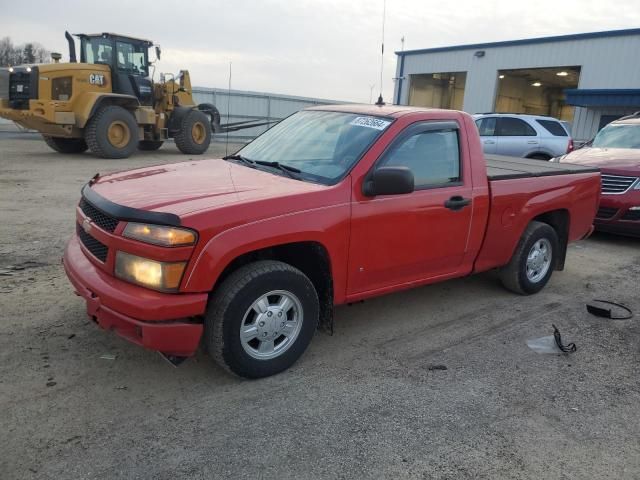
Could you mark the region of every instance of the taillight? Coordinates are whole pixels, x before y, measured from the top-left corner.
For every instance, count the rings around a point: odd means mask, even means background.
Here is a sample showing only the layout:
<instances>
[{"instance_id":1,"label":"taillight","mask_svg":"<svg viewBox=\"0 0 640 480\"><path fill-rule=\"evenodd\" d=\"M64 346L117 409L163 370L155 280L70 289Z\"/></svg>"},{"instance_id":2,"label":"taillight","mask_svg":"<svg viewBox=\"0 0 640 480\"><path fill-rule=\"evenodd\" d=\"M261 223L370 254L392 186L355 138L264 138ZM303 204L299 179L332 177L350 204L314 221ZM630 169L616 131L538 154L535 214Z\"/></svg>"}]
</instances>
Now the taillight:
<instances>
[{"instance_id":1,"label":"taillight","mask_svg":"<svg viewBox=\"0 0 640 480\"><path fill-rule=\"evenodd\" d=\"M567 154L573 151L574 149L574 143L572 138L570 138L568 144L567 150L566 152Z\"/></svg>"}]
</instances>

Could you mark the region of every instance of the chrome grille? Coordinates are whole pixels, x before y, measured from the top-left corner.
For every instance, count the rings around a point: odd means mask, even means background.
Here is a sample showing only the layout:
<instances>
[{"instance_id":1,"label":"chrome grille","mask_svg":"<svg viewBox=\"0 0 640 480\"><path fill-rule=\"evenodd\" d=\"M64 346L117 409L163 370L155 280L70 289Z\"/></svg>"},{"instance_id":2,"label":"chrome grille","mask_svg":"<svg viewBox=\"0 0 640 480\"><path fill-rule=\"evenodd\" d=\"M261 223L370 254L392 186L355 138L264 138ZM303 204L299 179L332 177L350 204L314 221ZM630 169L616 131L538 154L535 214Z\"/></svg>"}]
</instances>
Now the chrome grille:
<instances>
[{"instance_id":1,"label":"chrome grille","mask_svg":"<svg viewBox=\"0 0 640 480\"><path fill-rule=\"evenodd\" d=\"M620 194L624 193L635 183L638 178L636 177L623 176L617 175L603 174L601 175L602 183L602 193L607 194Z\"/></svg>"}]
</instances>

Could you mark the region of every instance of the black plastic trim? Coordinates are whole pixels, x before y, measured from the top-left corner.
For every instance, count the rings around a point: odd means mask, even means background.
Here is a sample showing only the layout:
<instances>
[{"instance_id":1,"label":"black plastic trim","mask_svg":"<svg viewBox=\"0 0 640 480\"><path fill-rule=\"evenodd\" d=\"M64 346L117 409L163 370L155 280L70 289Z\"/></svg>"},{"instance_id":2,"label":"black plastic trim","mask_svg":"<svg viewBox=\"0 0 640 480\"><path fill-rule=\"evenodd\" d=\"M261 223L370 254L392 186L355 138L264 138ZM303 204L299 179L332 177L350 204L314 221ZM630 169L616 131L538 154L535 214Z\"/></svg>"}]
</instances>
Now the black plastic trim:
<instances>
[{"instance_id":1,"label":"black plastic trim","mask_svg":"<svg viewBox=\"0 0 640 480\"><path fill-rule=\"evenodd\" d=\"M121 221L127 221L160 225L175 226L181 226L181 220L179 216L171 213L148 211L120 205L112 202L99 195L86 183L81 190L83 197L96 208L108 215L113 217Z\"/></svg>"}]
</instances>

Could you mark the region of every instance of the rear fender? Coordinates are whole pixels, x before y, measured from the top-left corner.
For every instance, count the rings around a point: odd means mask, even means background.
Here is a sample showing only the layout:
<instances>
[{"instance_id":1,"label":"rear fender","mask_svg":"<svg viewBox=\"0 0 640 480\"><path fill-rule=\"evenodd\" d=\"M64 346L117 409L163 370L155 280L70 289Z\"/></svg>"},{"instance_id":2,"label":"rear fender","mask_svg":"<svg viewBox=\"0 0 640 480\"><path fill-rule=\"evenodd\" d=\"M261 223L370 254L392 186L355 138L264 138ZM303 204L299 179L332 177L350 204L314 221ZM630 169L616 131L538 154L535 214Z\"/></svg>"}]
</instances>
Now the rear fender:
<instances>
[{"instance_id":1,"label":"rear fender","mask_svg":"<svg viewBox=\"0 0 640 480\"><path fill-rule=\"evenodd\" d=\"M571 221L571 203L575 193L575 186L566 187L550 190L528 198L519 208L511 196L507 196L494 202L491 213L484 242L475 264L474 271L479 272L506 265L510 260L525 230L531 221L557 211L564 211L568 217L567 222ZM558 236L564 244L560 253L558 267L563 268L570 223L568 223L566 234L558 230ZM545 221L544 217L539 220Z\"/></svg>"},{"instance_id":2,"label":"rear fender","mask_svg":"<svg viewBox=\"0 0 640 480\"><path fill-rule=\"evenodd\" d=\"M140 107L140 102L135 96L119 94L105 94L97 92L85 92L76 100L75 105L79 106L76 111L76 126L80 128L84 128L89 120L100 107L108 105L118 105L133 111Z\"/></svg>"}]
</instances>

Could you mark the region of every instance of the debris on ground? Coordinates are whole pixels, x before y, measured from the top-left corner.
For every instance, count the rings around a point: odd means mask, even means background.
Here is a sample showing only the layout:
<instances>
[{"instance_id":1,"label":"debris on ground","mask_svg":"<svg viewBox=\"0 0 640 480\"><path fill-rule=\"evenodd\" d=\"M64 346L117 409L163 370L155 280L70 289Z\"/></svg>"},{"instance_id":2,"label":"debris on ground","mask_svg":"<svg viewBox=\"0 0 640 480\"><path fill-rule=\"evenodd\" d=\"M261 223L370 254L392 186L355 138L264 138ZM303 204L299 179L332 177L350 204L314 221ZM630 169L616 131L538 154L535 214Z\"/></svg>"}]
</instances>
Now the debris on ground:
<instances>
[{"instance_id":1,"label":"debris on ground","mask_svg":"<svg viewBox=\"0 0 640 480\"><path fill-rule=\"evenodd\" d=\"M428 368L429 371L442 370L446 370L449 368L445 365L438 364L434 365L429 365Z\"/></svg>"},{"instance_id":2,"label":"debris on ground","mask_svg":"<svg viewBox=\"0 0 640 480\"><path fill-rule=\"evenodd\" d=\"M109 360L114 360L116 359L116 355L112 354L104 354L99 357L100 359Z\"/></svg>"},{"instance_id":3,"label":"debris on ground","mask_svg":"<svg viewBox=\"0 0 640 480\"><path fill-rule=\"evenodd\" d=\"M586 306L588 312L593 315L604 318L608 318L614 320L623 320L632 318L633 312L627 307L621 304L615 302L604 300L595 299Z\"/></svg>"},{"instance_id":4,"label":"debris on ground","mask_svg":"<svg viewBox=\"0 0 640 480\"><path fill-rule=\"evenodd\" d=\"M560 332L555 325L552 324L554 331L553 335L532 339L526 341L528 347L537 353L544 354L574 353L577 349L575 343L563 344Z\"/></svg>"}]
</instances>

